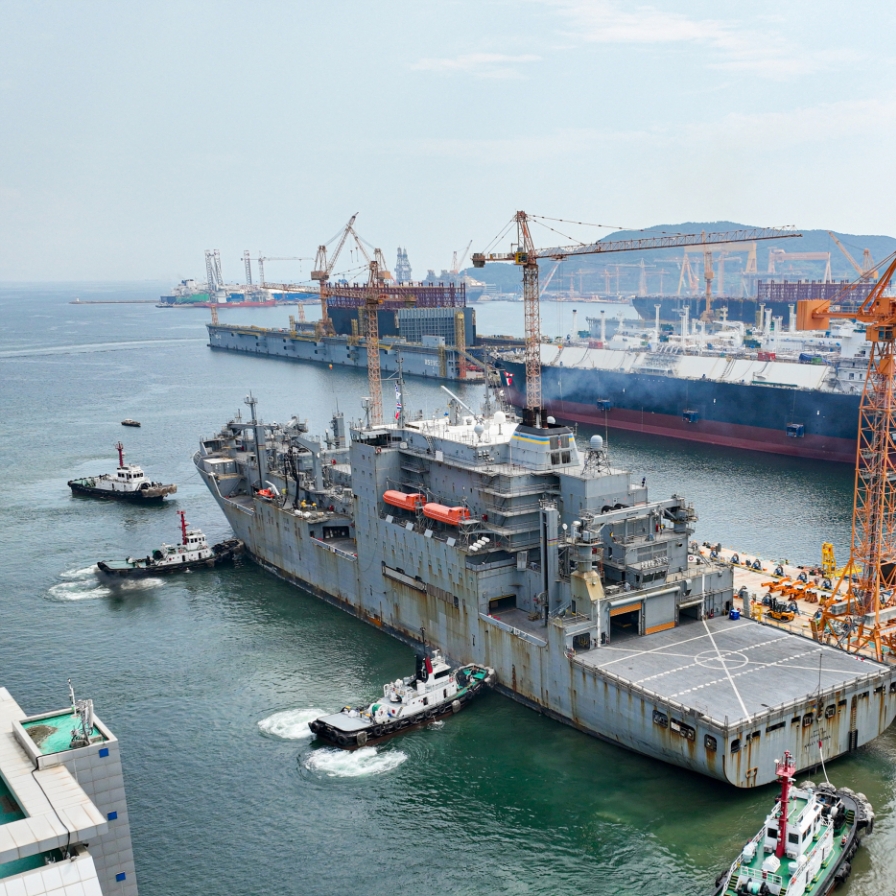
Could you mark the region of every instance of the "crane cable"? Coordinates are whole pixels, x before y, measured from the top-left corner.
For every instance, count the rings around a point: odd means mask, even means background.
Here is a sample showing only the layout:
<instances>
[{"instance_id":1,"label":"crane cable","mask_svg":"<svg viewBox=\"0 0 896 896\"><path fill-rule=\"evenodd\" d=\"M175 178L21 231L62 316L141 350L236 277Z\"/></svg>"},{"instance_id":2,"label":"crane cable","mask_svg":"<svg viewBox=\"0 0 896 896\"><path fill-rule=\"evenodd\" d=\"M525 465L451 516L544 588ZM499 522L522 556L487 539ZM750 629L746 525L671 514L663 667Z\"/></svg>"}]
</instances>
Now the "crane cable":
<instances>
[{"instance_id":1,"label":"crane cable","mask_svg":"<svg viewBox=\"0 0 896 896\"><path fill-rule=\"evenodd\" d=\"M516 223L516 218L512 217L496 236L486 246L482 254L487 255L492 248L501 240Z\"/></svg>"}]
</instances>

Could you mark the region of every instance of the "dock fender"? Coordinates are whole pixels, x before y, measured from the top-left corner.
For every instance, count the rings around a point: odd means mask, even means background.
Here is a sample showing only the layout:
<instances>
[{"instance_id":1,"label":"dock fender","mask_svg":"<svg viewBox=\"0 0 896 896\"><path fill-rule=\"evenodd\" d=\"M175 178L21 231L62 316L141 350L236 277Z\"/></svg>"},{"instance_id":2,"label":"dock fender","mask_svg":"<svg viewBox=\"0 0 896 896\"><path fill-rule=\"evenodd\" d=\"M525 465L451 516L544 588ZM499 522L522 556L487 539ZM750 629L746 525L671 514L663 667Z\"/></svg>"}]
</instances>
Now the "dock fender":
<instances>
[{"instance_id":1,"label":"dock fender","mask_svg":"<svg viewBox=\"0 0 896 896\"><path fill-rule=\"evenodd\" d=\"M459 700L454 700L451 704L451 708L454 713L460 712L461 708L461 704Z\"/></svg>"}]
</instances>

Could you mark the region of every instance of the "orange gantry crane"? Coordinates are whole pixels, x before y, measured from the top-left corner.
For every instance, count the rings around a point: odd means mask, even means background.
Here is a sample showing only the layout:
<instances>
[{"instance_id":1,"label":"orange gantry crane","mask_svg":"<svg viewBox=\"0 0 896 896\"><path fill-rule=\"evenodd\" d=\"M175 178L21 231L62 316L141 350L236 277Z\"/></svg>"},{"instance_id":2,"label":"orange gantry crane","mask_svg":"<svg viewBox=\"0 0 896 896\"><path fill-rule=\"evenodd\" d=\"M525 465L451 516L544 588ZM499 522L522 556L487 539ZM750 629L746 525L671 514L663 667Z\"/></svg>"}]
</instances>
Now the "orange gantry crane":
<instances>
[{"instance_id":1,"label":"orange gantry crane","mask_svg":"<svg viewBox=\"0 0 896 896\"><path fill-rule=\"evenodd\" d=\"M896 271L895 254L880 279L859 307L850 309L824 300L806 300L798 303L798 329L827 329L831 319L854 319L867 325L866 337L870 343L869 361L860 404L850 561L843 570L830 598L824 601L815 624L817 636L836 639L840 645L853 652L871 649L876 659L896 662L896 296L888 295L888 286ZM848 299L848 286L842 293ZM845 597L840 591L845 584Z\"/></svg>"},{"instance_id":2,"label":"orange gantry crane","mask_svg":"<svg viewBox=\"0 0 896 896\"><path fill-rule=\"evenodd\" d=\"M481 268L488 262L513 262L523 268L523 291L525 326L526 402L523 418L525 425L542 427L541 342L538 272L538 259L562 260L567 257L605 253L694 246L710 246L719 244L802 236L798 233L768 228L696 234L673 234L635 239L608 241L542 249L536 249L530 231L530 219L537 220L539 216L532 216L523 211L517 211L513 220L517 229L517 240L509 253L473 253L472 260L474 267Z\"/></svg>"}]
</instances>

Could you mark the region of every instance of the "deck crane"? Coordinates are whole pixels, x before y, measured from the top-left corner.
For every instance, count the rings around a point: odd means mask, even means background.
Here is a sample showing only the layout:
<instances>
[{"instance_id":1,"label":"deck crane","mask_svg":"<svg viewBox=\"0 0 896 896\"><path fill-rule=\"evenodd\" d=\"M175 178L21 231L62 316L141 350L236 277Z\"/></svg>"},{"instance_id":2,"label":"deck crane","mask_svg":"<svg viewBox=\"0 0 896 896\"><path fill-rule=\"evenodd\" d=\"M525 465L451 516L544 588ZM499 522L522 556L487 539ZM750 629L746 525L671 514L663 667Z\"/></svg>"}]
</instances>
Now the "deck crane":
<instances>
[{"instance_id":1,"label":"deck crane","mask_svg":"<svg viewBox=\"0 0 896 896\"><path fill-rule=\"evenodd\" d=\"M874 265L870 250L866 248L863 251L863 265L860 267L851 254L841 242L834 233L829 231L829 235L841 251L863 281L876 280L879 278L879 271Z\"/></svg>"},{"instance_id":2,"label":"deck crane","mask_svg":"<svg viewBox=\"0 0 896 896\"><path fill-rule=\"evenodd\" d=\"M517 241L509 253L474 253L472 259L474 267L481 268L488 262L512 262L523 268L523 290L525 329L526 407L523 416L524 424L540 428L542 423L541 356L541 340L538 277L538 260L548 258L556 260L574 256L677 247L748 241L796 236L801 234L777 229L757 229L697 234L679 234L623 240L608 241L542 249L535 249L530 230L530 219L536 218L518 210L512 220L517 229Z\"/></svg>"},{"instance_id":3,"label":"deck crane","mask_svg":"<svg viewBox=\"0 0 896 896\"><path fill-rule=\"evenodd\" d=\"M860 403L850 561L841 572L831 596L822 605L814 626L818 637L834 636L847 650L858 652L870 647L879 662L885 659L885 647L891 662L896 662L896 470L896 297L887 294L887 289L896 271L896 258L894 254L880 279L857 309L850 310L826 300L805 300L798 303L798 328L803 329L827 329L831 319L854 319L867 325L866 336L871 345L865 382ZM847 286L843 291L844 298L848 298L850 290ZM845 584L845 597L840 593Z\"/></svg>"}]
</instances>

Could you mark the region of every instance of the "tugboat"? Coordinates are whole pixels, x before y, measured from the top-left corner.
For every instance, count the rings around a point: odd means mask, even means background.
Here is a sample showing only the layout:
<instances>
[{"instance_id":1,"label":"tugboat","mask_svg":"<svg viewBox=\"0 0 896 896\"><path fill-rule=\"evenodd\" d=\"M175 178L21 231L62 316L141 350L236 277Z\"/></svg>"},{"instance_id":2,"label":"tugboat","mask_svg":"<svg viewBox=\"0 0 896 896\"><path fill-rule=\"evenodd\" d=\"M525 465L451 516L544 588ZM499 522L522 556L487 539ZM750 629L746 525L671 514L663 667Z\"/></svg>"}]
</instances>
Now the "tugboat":
<instances>
[{"instance_id":1,"label":"tugboat","mask_svg":"<svg viewBox=\"0 0 896 896\"><path fill-rule=\"evenodd\" d=\"M459 711L478 694L495 682L495 670L472 663L452 670L437 651L431 658L427 655L424 640L424 653L417 655L415 675L384 684L382 698L367 706L354 707L346 706L340 712L320 717L309 724L311 731L322 740L349 749L380 741L398 732Z\"/></svg>"},{"instance_id":2,"label":"tugboat","mask_svg":"<svg viewBox=\"0 0 896 896\"><path fill-rule=\"evenodd\" d=\"M168 495L177 492L177 486L173 484L165 484L149 481L140 467L132 464L125 465L123 444L119 441L115 445L119 455L119 463L116 474L104 474L100 476L71 480L67 483L74 493L109 499L128 500L140 503L160 503Z\"/></svg>"},{"instance_id":3,"label":"tugboat","mask_svg":"<svg viewBox=\"0 0 896 896\"><path fill-rule=\"evenodd\" d=\"M97 565L100 571L109 575L123 577L139 577L183 571L203 567L211 567L233 559L234 555L242 551L243 545L241 541L235 538L210 546L201 530L188 528L184 511L178 511L181 519L182 540L180 544L170 545L164 544L145 558L128 558L123 561L100 561Z\"/></svg>"},{"instance_id":4,"label":"tugboat","mask_svg":"<svg viewBox=\"0 0 896 896\"><path fill-rule=\"evenodd\" d=\"M790 753L785 751L784 758L775 765L782 792L761 830L743 849L729 870L719 878L714 896L820 896L826 896L852 872L850 862L860 844L860 832L873 830L874 816L871 806L863 794L857 794L847 788L836 789L828 782L817 785L806 781L798 788L793 786L795 764Z\"/></svg>"}]
</instances>

